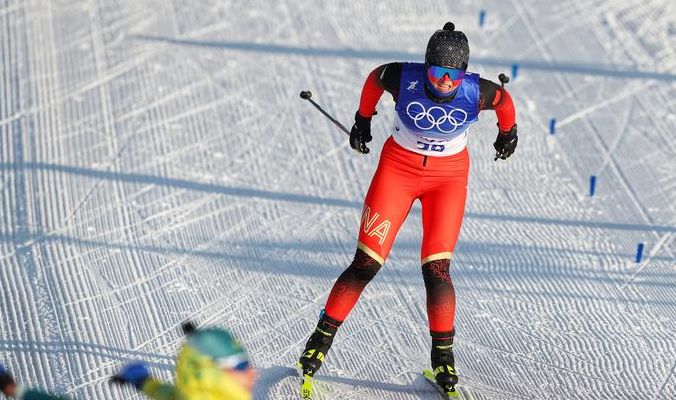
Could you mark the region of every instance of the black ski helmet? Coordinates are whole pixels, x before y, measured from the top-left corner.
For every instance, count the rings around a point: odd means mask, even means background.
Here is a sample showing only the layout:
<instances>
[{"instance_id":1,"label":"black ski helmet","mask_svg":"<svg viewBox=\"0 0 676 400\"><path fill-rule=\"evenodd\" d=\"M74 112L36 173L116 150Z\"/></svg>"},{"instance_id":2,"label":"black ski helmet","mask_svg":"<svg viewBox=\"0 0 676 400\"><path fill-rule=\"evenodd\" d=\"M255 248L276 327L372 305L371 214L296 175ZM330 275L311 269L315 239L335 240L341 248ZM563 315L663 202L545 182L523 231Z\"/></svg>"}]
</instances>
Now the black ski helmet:
<instances>
[{"instance_id":1,"label":"black ski helmet","mask_svg":"<svg viewBox=\"0 0 676 400\"><path fill-rule=\"evenodd\" d=\"M428 65L435 65L447 67L467 69L469 56L469 49L468 40L465 34L460 31L455 31L455 25L451 22L447 22L444 26L442 30L438 30L429 38L425 56L425 63Z\"/></svg>"}]
</instances>

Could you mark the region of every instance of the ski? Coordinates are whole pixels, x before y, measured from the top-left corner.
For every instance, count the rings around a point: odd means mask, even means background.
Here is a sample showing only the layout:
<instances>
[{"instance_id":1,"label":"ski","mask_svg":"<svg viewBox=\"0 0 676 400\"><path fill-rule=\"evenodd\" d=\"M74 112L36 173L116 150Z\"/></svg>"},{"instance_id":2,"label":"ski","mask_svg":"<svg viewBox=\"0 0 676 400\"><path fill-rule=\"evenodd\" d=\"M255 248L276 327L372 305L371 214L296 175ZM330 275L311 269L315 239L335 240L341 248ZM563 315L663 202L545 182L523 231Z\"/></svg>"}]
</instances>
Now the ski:
<instances>
[{"instance_id":1,"label":"ski","mask_svg":"<svg viewBox=\"0 0 676 400\"><path fill-rule=\"evenodd\" d=\"M444 399L463 400L475 400L475 398L471 391L469 391L466 387L457 385L449 391L446 390L437 384L434 374L431 370L425 369L423 373L424 378L435 388Z\"/></svg>"},{"instance_id":2,"label":"ski","mask_svg":"<svg viewBox=\"0 0 676 400\"><path fill-rule=\"evenodd\" d=\"M432 384L435 389L446 399L458 399L458 393L454 387L449 388L445 389L438 385L434 374L431 370L427 369L423 369L423 375L430 384Z\"/></svg>"},{"instance_id":3,"label":"ski","mask_svg":"<svg viewBox=\"0 0 676 400\"><path fill-rule=\"evenodd\" d=\"M307 374L304 374L299 364L297 364L296 367L298 374L301 379L301 398L304 400L312 400L313 386L313 377Z\"/></svg>"},{"instance_id":4,"label":"ski","mask_svg":"<svg viewBox=\"0 0 676 400\"><path fill-rule=\"evenodd\" d=\"M304 375L302 378L301 389L301 398L304 400L312 400L312 389L313 391L312 377L308 375Z\"/></svg>"}]
</instances>

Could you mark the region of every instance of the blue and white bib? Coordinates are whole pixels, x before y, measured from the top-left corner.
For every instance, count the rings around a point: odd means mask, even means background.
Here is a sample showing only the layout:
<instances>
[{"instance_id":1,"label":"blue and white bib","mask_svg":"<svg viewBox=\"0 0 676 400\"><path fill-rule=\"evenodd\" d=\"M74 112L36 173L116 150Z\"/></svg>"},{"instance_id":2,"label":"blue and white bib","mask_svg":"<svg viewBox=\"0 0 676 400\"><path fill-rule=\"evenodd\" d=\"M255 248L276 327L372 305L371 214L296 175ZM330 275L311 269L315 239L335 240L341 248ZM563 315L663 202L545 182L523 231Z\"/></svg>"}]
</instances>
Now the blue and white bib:
<instances>
[{"instance_id":1,"label":"blue and white bib","mask_svg":"<svg viewBox=\"0 0 676 400\"><path fill-rule=\"evenodd\" d=\"M466 73L453 100L445 103L437 103L428 98L424 90L425 74L425 63L403 63L402 72L394 124L393 138L401 146L417 153L430 156L446 156L458 153L466 147L468 126L478 120L479 106L479 74Z\"/></svg>"}]
</instances>

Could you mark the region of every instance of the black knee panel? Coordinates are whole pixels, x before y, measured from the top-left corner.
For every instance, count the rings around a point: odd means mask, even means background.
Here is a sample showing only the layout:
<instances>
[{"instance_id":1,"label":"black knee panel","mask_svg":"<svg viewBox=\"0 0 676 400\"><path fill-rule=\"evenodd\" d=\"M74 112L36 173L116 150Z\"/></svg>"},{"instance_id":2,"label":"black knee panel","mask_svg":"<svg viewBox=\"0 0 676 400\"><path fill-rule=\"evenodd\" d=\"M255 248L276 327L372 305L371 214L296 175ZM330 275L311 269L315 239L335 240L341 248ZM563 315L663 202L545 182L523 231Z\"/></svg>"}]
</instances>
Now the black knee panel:
<instances>
[{"instance_id":1,"label":"black knee panel","mask_svg":"<svg viewBox=\"0 0 676 400\"><path fill-rule=\"evenodd\" d=\"M358 248L351 264L348 268L348 271L357 279L367 283L373 279L381 267L380 263Z\"/></svg>"},{"instance_id":2,"label":"black knee panel","mask_svg":"<svg viewBox=\"0 0 676 400\"><path fill-rule=\"evenodd\" d=\"M449 268L450 268L450 259L442 259L431 261L422 265L422 272L425 284L428 289L439 284L447 284L451 283Z\"/></svg>"}]
</instances>

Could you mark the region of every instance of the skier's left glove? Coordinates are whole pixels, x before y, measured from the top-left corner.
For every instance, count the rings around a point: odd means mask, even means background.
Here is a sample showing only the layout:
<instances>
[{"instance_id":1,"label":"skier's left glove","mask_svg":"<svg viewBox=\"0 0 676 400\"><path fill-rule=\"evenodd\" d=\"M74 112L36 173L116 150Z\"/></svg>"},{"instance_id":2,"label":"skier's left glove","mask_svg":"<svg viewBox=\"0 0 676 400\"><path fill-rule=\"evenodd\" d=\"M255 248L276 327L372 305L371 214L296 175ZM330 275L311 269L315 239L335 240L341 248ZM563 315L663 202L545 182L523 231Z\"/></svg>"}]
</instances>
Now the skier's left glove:
<instances>
[{"instance_id":1,"label":"skier's left glove","mask_svg":"<svg viewBox=\"0 0 676 400\"><path fill-rule=\"evenodd\" d=\"M493 144L496 151L495 160L499 159L507 159L510 155L514 153L518 141L517 132L517 126L515 123L509 131L505 131L499 130L495 143Z\"/></svg>"},{"instance_id":2,"label":"skier's left glove","mask_svg":"<svg viewBox=\"0 0 676 400\"><path fill-rule=\"evenodd\" d=\"M151 377L147 366L148 365L142 362L137 362L125 365L119 373L112 377L111 381L115 383L124 384L132 384L138 391L142 390L143 384Z\"/></svg>"},{"instance_id":3,"label":"skier's left glove","mask_svg":"<svg viewBox=\"0 0 676 400\"><path fill-rule=\"evenodd\" d=\"M351 130L349 141L352 148L358 152L364 154L368 154L370 150L365 144L372 140L371 131L371 117L364 117L359 114L359 110L355 114L355 122Z\"/></svg>"}]
</instances>

